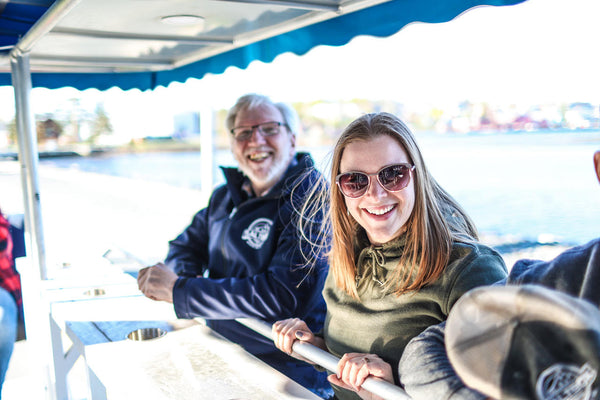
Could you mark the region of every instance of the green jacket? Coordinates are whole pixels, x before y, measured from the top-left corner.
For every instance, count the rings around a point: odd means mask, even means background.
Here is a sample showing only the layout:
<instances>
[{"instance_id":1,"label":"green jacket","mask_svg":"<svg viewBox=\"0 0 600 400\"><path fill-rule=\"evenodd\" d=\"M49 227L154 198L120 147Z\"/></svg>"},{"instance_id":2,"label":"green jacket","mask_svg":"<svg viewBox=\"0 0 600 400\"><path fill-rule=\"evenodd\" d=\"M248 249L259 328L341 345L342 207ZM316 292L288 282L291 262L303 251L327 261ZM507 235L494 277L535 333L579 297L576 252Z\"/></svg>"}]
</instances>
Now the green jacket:
<instances>
[{"instance_id":1,"label":"green jacket","mask_svg":"<svg viewBox=\"0 0 600 400\"><path fill-rule=\"evenodd\" d=\"M404 248L405 237L400 238L380 246L365 246L357 251L358 278L357 282L360 299L354 299L336 286L331 273L327 277L323 292L324 298L327 304L327 314L323 334L329 351L340 358L344 353L354 352L376 354L391 365L397 382L398 363L408 342L428 327L446 320L451 308L464 293L475 287L494 283L506 277L507 269L501 256L495 250L480 244L454 243L449 263L442 275L433 283L419 290L397 296L389 290L385 290L379 282L385 282L388 274L397 267ZM360 399L355 393L334 386L338 400Z\"/></svg>"}]
</instances>

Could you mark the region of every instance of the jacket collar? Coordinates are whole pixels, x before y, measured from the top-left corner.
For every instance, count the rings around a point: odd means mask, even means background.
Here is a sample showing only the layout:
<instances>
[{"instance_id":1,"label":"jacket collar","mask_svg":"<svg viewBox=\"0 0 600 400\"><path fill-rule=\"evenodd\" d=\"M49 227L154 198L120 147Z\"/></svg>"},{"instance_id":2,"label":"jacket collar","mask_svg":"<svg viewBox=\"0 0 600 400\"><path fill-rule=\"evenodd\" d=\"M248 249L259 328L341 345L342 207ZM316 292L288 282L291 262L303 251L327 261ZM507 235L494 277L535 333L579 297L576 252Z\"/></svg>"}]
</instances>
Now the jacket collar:
<instances>
[{"instance_id":1,"label":"jacket collar","mask_svg":"<svg viewBox=\"0 0 600 400\"><path fill-rule=\"evenodd\" d=\"M281 180L274 185L263 197L267 198L280 197L282 193L290 191L291 187L286 182L301 175L306 170L313 167L314 163L309 153L300 152L295 154ZM232 167L225 167L221 166L226 182L228 189L231 194L234 204L237 205L254 196L251 192L244 190L244 186L249 184L249 180L238 168Z\"/></svg>"}]
</instances>

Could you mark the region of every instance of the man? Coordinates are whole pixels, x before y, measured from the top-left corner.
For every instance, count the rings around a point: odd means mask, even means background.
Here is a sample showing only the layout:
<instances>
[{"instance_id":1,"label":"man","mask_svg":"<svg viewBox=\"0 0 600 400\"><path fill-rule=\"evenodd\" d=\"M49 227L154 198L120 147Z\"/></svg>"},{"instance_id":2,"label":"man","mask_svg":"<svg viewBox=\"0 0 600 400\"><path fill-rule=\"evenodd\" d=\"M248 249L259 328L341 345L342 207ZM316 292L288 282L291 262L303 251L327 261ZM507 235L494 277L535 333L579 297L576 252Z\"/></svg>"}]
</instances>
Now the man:
<instances>
[{"instance_id":1,"label":"man","mask_svg":"<svg viewBox=\"0 0 600 400\"><path fill-rule=\"evenodd\" d=\"M319 258L312 267L306 267L305 254L309 254L310 238L318 232L300 232L296 223L297 211L315 179L322 179L309 154L295 152L298 119L294 110L281 103L274 104L265 96L250 94L241 97L229 112L225 123L231 134L231 148L239 168L222 168L227 183L213 191L208 207L196 213L192 222L170 245L165 262L140 270L138 277L139 288L149 298L173 303L178 318L204 318L211 328L298 382L319 394L322 389L329 390L325 375L277 350L271 341L236 322L233 318L250 317L270 322L291 317L307 318L316 329L321 329L324 320L325 306L321 293L327 267L325 258Z\"/></svg>"},{"instance_id":2,"label":"man","mask_svg":"<svg viewBox=\"0 0 600 400\"><path fill-rule=\"evenodd\" d=\"M481 400L494 398L585 399L598 398L598 384L594 383L600 362L600 335L598 309L600 305L600 237L582 245L566 250L551 261L521 260L515 263L506 281L465 294L451 312L447 322L429 328L410 342L402 356L399 367L400 379L408 394L415 400L424 399ZM600 182L600 150L593 156L596 175ZM580 329L574 334L577 324L587 325L587 329ZM565 324L564 314L573 317ZM536 327L532 328L527 324L536 320ZM493 338L505 338L494 342ZM585 310L591 306L596 310Z\"/></svg>"}]
</instances>

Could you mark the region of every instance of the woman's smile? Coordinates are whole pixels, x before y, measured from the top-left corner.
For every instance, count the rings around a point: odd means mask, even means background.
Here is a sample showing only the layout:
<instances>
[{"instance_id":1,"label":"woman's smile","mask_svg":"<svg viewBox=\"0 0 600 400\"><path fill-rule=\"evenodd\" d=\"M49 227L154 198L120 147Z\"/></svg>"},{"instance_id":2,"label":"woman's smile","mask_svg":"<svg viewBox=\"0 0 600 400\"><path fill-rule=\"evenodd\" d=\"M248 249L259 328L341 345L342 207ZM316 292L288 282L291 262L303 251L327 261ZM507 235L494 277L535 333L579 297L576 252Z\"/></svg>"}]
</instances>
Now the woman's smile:
<instances>
[{"instance_id":1,"label":"woman's smile","mask_svg":"<svg viewBox=\"0 0 600 400\"><path fill-rule=\"evenodd\" d=\"M390 205L386 206L372 207L367 207L363 209L370 214L377 216L382 216L388 213L393 210L396 206L397 205Z\"/></svg>"}]
</instances>

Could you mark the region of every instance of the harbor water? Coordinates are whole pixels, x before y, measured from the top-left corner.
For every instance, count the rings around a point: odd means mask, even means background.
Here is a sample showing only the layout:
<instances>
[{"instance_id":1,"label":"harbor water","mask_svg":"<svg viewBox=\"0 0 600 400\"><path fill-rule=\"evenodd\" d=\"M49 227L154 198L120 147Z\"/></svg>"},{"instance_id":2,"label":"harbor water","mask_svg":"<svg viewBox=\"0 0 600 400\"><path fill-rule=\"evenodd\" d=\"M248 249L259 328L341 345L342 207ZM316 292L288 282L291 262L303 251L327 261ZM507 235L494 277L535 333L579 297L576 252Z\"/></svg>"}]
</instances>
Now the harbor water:
<instances>
[{"instance_id":1,"label":"harbor water","mask_svg":"<svg viewBox=\"0 0 600 400\"><path fill-rule=\"evenodd\" d=\"M559 242L568 245L584 243L600 234L600 186L593 172L593 152L600 149L600 131L581 131L577 132L472 134L464 135L443 135L431 133L418 133L417 138L427 165L433 175L444 188L459 201L475 221L481 233L505 238L510 237L539 242ZM201 181L200 151L194 152L120 154L99 156L42 160L40 165L51 165L56 167L165 183L177 187L199 190ZM331 147L299 148L312 153L320 170L328 171ZM215 165L235 165L230 152L226 149L215 152ZM223 182L220 170L214 167L215 186Z\"/></svg>"}]
</instances>

